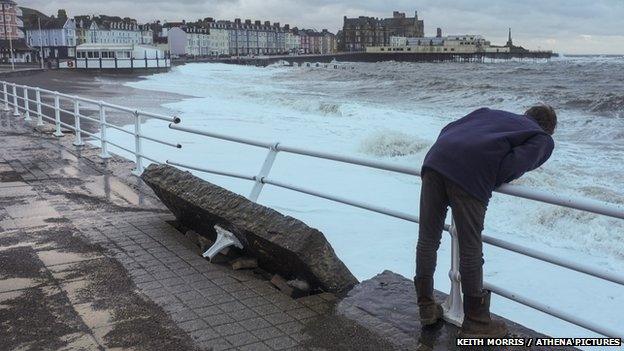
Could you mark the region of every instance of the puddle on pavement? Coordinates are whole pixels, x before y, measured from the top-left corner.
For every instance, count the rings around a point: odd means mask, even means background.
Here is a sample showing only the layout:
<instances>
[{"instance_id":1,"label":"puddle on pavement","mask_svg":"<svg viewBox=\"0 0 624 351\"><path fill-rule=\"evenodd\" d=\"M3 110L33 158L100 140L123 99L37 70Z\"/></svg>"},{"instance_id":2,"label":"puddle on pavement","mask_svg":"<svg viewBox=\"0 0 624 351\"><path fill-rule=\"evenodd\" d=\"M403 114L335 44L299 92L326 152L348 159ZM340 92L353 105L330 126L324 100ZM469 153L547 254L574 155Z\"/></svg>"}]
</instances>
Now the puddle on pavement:
<instances>
[{"instance_id":1,"label":"puddle on pavement","mask_svg":"<svg viewBox=\"0 0 624 351\"><path fill-rule=\"evenodd\" d=\"M21 290L34 287L40 284L36 279L26 278L9 278L5 279L0 279L0 292L7 292L17 290Z\"/></svg>"},{"instance_id":2,"label":"puddle on pavement","mask_svg":"<svg viewBox=\"0 0 624 351\"><path fill-rule=\"evenodd\" d=\"M8 308L8 306L4 306L2 303L5 301L11 300L15 299L19 297L23 294L23 291L15 290L16 291L12 291L1 293L0 294L0 309L4 308Z\"/></svg>"},{"instance_id":3,"label":"puddle on pavement","mask_svg":"<svg viewBox=\"0 0 624 351\"><path fill-rule=\"evenodd\" d=\"M67 335L61 337L60 340L66 343L67 345L57 351L87 350L98 350L99 346L93 336L89 334L81 333L75 333Z\"/></svg>"},{"instance_id":4,"label":"puddle on pavement","mask_svg":"<svg viewBox=\"0 0 624 351\"><path fill-rule=\"evenodd\" d=\"M84 304L73 305L74 308L80 316L86 325L91 329L110 325L114 323L113 312L106 309L99 309L94 307L92 303L82 303Z\"/></svg>"},{"instance_id":5,"label":"puddle on pavement","mask_svg":"<svg viewBox=\"0 0 624 351\"><path fill-rule=\"evenodd\" d=\"M28 200L28 203L26 204L15 205L6 207L5 209L10 216L15 219L22 218L45 217L45 218L54 217L60 217L59 213L46 201L32 200Z\"/></svg>"},{"instance_id":6,"label":"puddle on pavement","mask_svg":"<svg viewBox=\"0 0 624 351\"><path fill-rule=\"evenodd\" d=\"M42 251L36 252L40 260L47 266L52 266L57 265L77 262L81 261L90 260L101 257L96 254L84 254L80 253L66 252L55 250L50 250L46 251Z\"/></svg>"},{"instance_id":7,"label":"puddle on pavement","mask_svg":"<svg viewBox=\"0 0 624 351\"><path fill-rule=\"evenodd\" d=\"M127 185L109 175L103 175L99 176L94 176L89 178L89 182L85 183L85 187L93 194L97 196L103 197L110 201L123 206L130 204L130 205L139 206L144 204L143 197Z\"/></svg>"}]
</instances>

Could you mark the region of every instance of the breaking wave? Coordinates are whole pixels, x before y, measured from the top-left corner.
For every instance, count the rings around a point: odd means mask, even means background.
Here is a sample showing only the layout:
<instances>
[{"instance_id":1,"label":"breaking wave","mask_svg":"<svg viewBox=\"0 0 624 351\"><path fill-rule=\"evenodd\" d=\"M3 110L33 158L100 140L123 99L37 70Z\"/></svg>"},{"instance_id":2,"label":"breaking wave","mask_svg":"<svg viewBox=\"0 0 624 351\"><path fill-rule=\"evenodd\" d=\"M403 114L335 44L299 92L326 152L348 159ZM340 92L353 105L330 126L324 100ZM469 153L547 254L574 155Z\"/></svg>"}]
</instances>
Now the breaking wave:
<instances>
[{"instance_id":1,"label":"breaking wave","mask_svg":"<svg viewBox=\"0 0 624 351\"><path fill-rule=\"evenodd\" d=\"M412 155L419 153L429 146L430 142L422 140L410 135L401 132L386 130L388 131L381 131L369 136L362 141L360 145L360 151L368 155L379 157L396 157Z\"/></svg>"}]
</instances>

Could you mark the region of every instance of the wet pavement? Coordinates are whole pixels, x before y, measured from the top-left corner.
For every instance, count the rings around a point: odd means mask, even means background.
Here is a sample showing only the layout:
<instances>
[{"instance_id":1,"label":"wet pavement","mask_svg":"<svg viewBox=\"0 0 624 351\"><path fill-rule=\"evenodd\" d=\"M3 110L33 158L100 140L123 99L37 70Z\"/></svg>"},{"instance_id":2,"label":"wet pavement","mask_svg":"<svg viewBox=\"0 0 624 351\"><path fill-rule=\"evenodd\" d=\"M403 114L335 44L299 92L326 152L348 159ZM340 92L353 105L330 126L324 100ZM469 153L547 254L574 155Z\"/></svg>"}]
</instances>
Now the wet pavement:
<instances>
[{"instance_id":1,"label":"wet pavement","mask_svg":"<svg viewBox=\"0 0 624 351\"><path fill-rule=\"evenodd\" d=\"M264 277L249 270L234 271L229 266L210 263L201 257L199 249L175 228L175 219L139 179L131 175L132 163L120 158L101 160L97 149L88 145L81 148L72 147L72 135L57 139L48 133L41 133L11 114L2 112L0 116L0 269L0 350L106 350L110 349L161 350L391 350L397 347L351 320L334 314L336 297L328 293L293 300L275 289Z\"/></svg>"}]
</instances>

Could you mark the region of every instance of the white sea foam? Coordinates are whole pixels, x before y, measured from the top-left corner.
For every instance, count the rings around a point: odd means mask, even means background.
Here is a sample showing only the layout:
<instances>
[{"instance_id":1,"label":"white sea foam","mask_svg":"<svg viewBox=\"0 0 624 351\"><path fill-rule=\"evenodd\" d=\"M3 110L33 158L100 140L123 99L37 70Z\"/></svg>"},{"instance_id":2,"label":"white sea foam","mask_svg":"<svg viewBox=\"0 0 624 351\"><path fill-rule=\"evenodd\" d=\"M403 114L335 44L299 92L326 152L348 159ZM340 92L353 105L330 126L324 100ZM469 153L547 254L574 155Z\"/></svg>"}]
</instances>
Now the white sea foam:
<instances>
[{"instance_id":1,"label":"white sea foam","mask_svg":"<svg viewBox=\"0 0 624 351\"><path fill-rule=\"evenodd\" d=\"M391 157L413 155L422 151L431 144L429 141L424 141L402 132L387 130L376 132L362 140L360 146L360 151L368 155L379 157Z\"/></svg>"},{"instance_id":2,"label":"white sea foam","mask_svg":"<svg viewBox=\"0 0 624 351\"><path fill-rule=\"evenodd\" d=\"M317 70L278 67L262 68L214 64L188 64L128 85L138 88L179 93L195 97L165 106L182 116L183 125L251 138L346 154L379 158L402 165L419 168L428 147L445 124L483 104L518 111L550 94L570 94L575 77L566 82L561 76L572 63L567 60L540 64L510 63L476 65L468 64L416 64L360 65L349 71ZM366 279L387 268L411 278L414 271L414 251L418 225L285 190L267 185L259 201L294 216L323 231L339 255L359 279ZM624 221L496 194L489 205L485 228L486 234L615 272L624 272ZM624 178L621 162L624 146L621 140L606 140L604 131L621 130L624 121L569 108L560 110L560 126L555 137L557 147L549 163L516 182L563 195L586 196L613 203L622 203ZM624 324L624 295L621 287L486 245L486 280L539 300L543 303L601 322L614 328ZM271 174L273 178L409 213L417 214L419 198L418 178L366 168L280 153ZM266 154L264 150L168 130L161 121L149 120L142 129L146 134L183 143L183 150L170 149L162 145L146 142L145 152L160 159L168 158L195 165L250 174L257 174ZM495 299L494 311L531 327L555 336L590 335L587 331L550 318L502 299ZM448 291L449 243L445 235L440 251L436 287ZM242 194L247 194L251 188L250 182L196 173L204 178ZM109 129L109 133L120 145L134 146L126 135ZM514 88L506 81L511 74L513 70ZM442 83L448 90L437 88Z\"/></svg>"}]
</instances>

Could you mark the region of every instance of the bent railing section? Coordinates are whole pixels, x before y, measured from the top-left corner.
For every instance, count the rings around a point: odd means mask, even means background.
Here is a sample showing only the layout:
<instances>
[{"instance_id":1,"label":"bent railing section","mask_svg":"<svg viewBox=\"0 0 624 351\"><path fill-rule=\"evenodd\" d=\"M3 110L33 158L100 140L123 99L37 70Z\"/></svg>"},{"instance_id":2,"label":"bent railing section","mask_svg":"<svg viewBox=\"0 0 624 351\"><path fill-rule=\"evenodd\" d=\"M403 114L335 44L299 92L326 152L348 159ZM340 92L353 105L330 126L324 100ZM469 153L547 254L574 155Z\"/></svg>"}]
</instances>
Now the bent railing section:
<instances>
[{"instance_id":1,"label":"bent railing section","mask_svg":"<svg viewBox=\"0 0 624 351\"><path fill-rule=\"evenodd\" d=\"M420 176L420 169L397 165L392 163L307 149L274 142L267 142L181 126L179 118L150 113L125 107L37 88L2 82L2 100L5 110L10 111L17 117L22 110L26 121L32 121L31 113L37 117L37 125L42 125L44 119L56 125L54 136L63 136L61 126L75 131L74 145L83 146L82 133L100 141L101 152L100 157L105 158L110 157L106 146L110 144L134 155L135 167L133 174L140 175L143 170L143 160L159 163L161 162L143 153L142 140L147 140L176 148L182 148L179 144L147 136L141 132L141 117L150 117L169 122L170 129L236 143L267 149L268 153L258 174L247 174L207 168L200 165L186 164L170 160L164 162L174 166L217 175L251 181L255 183L248 198L256 202L266 184L317 197L416 223L420 221L416 215L355 200L281 181L270 177L270 171L279 153L286 153L366 167L413 176ZM519 185L505 184L495 191L508 195L620 219L624 219L624 210L622 206L589 199L558 195ZM485 235L483 235L484 242L497 247L624 286L624 275L603 270ZM522 296L485 281L484 287L501 296L599 334L610 337L624 338L624 331L612 329L570 313L547 306L535 300ZM463 318L461 291L461 278L459 272L459 249L454 222L444 228L451 236L451 267L449 274L451 290L444 304L444 317L450 324L461 325ZM131 114L134 122L134 132L106 122L106 113L108 109ZM115 144L106 138L106 128L114 128L135 138L135 148L131 149ZM81 118L99 124L100 136L81 129L80 124ZM100 110L97 119L80 114L81 103L91 105ZM60 121L61 112L74 117L74 125ZM60 104L61 100L69 101L73 106L73 111L63 110ZM54 117L42 113L42 106L54 109ZM54 103L49 105L43 101L44 95ZM33 91L35 100L28 97ZM36 106L34 110L30 108L30 102ZM17 91L22 90L22 97Z\"/></svg>"}]
</instances>

